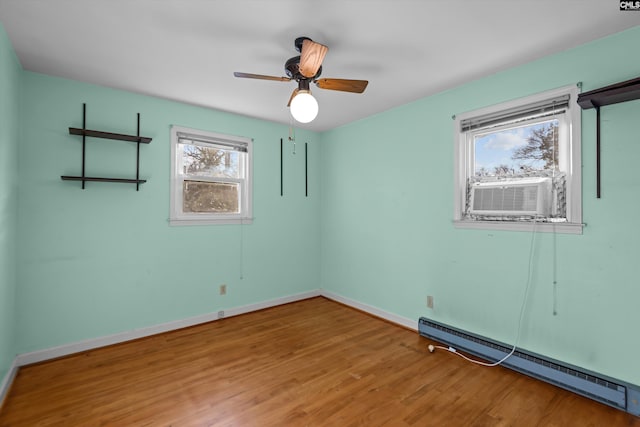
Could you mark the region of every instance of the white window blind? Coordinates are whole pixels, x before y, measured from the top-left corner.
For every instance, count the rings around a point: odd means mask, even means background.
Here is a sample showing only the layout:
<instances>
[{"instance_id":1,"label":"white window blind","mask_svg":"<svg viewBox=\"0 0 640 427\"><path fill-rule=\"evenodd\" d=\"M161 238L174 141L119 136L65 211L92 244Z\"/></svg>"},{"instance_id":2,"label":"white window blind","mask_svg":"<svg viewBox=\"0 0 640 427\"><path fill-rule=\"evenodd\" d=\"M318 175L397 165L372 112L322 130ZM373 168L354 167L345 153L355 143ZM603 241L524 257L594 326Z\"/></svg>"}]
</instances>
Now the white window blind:
<instances>
[{"instance_id":1,"label":"white window blind","mask_svg":"<svg viewBox=\"0 0 640 427\"><path fill-rule=\"evenodd\" d=\"M483 115L460 120L460 131L463 132L512 123L516 123L519 121L556 115L564 112L569 105L570 99L570 95L566 94L551 99L537 102Z\"/></svg>"},{"instance_id":2,"label":"white window blind","mask_svg":"<svg viewBox=\"0 0 640 427\"><path fill-rule=\"evenodd\" d=\"M209 147L213 146L215 148L230 150L241 152L248 152L249 139L240 137L226 138L222 135L218 136L210 136L196 135L183 132L177 132L178 142L181 143Z\"/></svg>"}]
</instances>

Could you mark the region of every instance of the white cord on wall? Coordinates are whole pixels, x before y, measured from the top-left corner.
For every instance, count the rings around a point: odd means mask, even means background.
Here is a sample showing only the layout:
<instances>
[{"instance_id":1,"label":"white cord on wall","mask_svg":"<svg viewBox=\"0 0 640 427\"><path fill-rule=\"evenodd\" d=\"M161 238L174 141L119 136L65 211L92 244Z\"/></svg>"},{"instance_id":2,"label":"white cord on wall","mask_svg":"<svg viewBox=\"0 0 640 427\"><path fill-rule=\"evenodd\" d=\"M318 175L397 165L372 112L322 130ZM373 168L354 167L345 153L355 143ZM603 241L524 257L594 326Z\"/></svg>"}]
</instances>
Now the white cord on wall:
<instances>
[{"instance_id":1,"label":"white cord on wall","mask_svg":"<svg viewBox=\"0 0 640 427\"><path fill-rule=\"evenodd\" d=\"M468 361L482 366L493 367L500 365L511 356L515 353L520 338L521 328L530 286L532 281L533 261L533 254L535 241L537 218L534 218L530 246L527 277L523 299L520 310L517 332L513 347L509 353L501 359L493 363L478 361L458 352L454 347L447 347L429 344L428 347L429 352L433 353L437 349L443 349L459 356Z\"/></svg>"}]
</instances>

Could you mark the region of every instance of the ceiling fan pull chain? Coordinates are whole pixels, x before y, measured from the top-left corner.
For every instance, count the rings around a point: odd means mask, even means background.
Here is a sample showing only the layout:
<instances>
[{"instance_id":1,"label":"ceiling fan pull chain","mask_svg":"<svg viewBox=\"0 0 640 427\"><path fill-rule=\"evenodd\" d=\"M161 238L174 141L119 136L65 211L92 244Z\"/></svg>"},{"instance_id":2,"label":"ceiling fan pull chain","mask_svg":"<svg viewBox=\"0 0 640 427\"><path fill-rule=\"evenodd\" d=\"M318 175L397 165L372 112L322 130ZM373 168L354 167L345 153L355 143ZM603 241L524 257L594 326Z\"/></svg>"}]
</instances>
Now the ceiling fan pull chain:
<instances>
[{"instance_id":1,"label":"ceiling fan pull chain","mask_svg":"<svg viewBox=\"0 0 640 427\"><path fill-rule=\"evenodd\" d=\"M293 152L294 156L296 154L295 129L293 125L293 118L290 119L289 136L289 141L293 142Z\"/></svg>"}]
</instances>

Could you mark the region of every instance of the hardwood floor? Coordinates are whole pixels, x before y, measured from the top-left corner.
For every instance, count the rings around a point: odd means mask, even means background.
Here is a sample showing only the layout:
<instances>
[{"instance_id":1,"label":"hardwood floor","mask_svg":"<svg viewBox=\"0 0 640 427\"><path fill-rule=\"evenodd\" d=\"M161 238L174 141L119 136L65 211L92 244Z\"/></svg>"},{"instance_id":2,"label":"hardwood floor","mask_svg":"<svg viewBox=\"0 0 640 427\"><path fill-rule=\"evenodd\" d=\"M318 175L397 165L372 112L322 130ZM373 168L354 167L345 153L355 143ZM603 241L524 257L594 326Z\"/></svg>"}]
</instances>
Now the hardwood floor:
<instances>
[{"instance_id":1,"label":"hardwood floor","mask_svg":"<svg viewBox=\"0 0 640 427\"><path fill-rule=\"evenodd\" d=\"M0 426L404 426L640 426L639 418L506 369L480 367L445 352L428 353L427 346L430 341L413 332L323 298L320 297L104 348L21 368L0 413Z\"/></svg>"}]
</instances>

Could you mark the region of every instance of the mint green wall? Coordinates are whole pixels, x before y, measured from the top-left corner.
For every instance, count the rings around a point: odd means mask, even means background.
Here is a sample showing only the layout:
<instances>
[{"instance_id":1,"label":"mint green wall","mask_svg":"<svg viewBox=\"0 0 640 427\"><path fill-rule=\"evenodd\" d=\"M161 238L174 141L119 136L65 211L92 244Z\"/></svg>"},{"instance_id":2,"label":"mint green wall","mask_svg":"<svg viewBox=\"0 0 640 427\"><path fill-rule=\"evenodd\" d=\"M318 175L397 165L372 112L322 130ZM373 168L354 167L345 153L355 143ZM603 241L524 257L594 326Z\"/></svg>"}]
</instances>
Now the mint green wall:
<instances>
[{"instance_id":1,"label":"mint green wall","mask_svg":"<svg viewBox=\"0 0 640 427\"><path fill-rule=\"evenodd\" d=\"M640 100L602 108L602 199L595 198L595 111L583 111L583 217L587 225L583 235L563 235L454 229L453 224L453 115L581 81L585 91L640 76L640 26L630 30L529 64L503 72L322 134L321 279L323 288L344 296L417 321L421 315L508 343L514 341L531 258L531 281L520 341L523 348L640 385L640 370L637 365L640 343L635 337L640 320L640 288L639 284L640 234L636 212L640 209L640 178L637 165L640 160ZM434 295L435 309L426 308L426 295Z\"/></svg>"},{"instance_id":2,"label":"mint green wall","mask_svg":"<svg viewBox=\"0 0 640 427\"><path fill-rule=\"evenodd\" d=\"M520 342L524 348L640 385L640 372L634 366L640 343L631 338L640 317L637 262L640 246L634 213L640 206L632 196L640 192L635 166L640 158L639 101L603 108L603 199L595 199L595 112L583 112L583 208L586 227L582 236L457 230L452 227L453 191L453 114L581 81L585 91L640 75L640 58L634 54L640 38L638 28L441 93L320 135L297 130L298 142L310 142L310 197L304 198L304 160L301 143L295 156L288 143L285 152L285 197L280 197L279 139L288 135L287 127L249 118L67 80L21 71L5 34L0 33L0 244L0 378L16 352L23 353L321 288L414 320L423 315L506 342L512 342L531 260L531 282ZM245 226L169 227L169 126L173 124L254 138L254 224ZM81 142L66 131L69 126L81 126L82 102L88 103L88 127L121 133L135 132L135 113L142 113L142 133L154 141L141 147L141 175L149 180L138 193L131 184L88 183L84 192L78 183L60 181L60 174L79 174ZM87 173L123 176L134 170L134 146L123 142L89 140ZM425 308L426 295L435 296L435 310ZM228 284L228 294L222 298L216 293L220 284Z\"/></svg>"},{"instance_id":3,"label":"mint green wall","mask_svg":"<svg viewBox=\"0 0 640 427\"><path fill-rule=\"evenodd\" d=\"M2 25L0 23L0 382L2 381L16 354L15 337L15 298L17 282L16 264L17 260L16 256L18 213L18 179L18 127L20 78L21 68Z\"/></svg>"},{"instance_id":4,"label":"mint green wall","mask_svg":"<svg viewBox=\"0 0 640 427\"><path fill-rule=\"evenodd\" d=\"M294 155L288 142L285 152L285 197L280 197L280 138L289 136L286 126L164 100L27 72L23 75L23 109L21 113L19 231L18 352L23 353L263 301L319 288L319 152L316 134L297 130L298 154ZM170 171L170 128L171 124L254 138L254 221L252 225L172 227L168 226ZM59 176L81 174L81 137L68 135L68 127L82 127L82 103L87 102L87 128L135 135L136 113L141 113L141 135L153 137L151 144L141 146L141 177L149 179L137 193L131 184L87 183L84 192L78 182L62 181ZM135 145L119 141L89 139L87 143L87 175L124 177L135 175ZM310 197L304 196L304 161L303 142L309 142ZM228 284L227 296L218 295L219 284Z\"/></svg>"}]
</instances>

